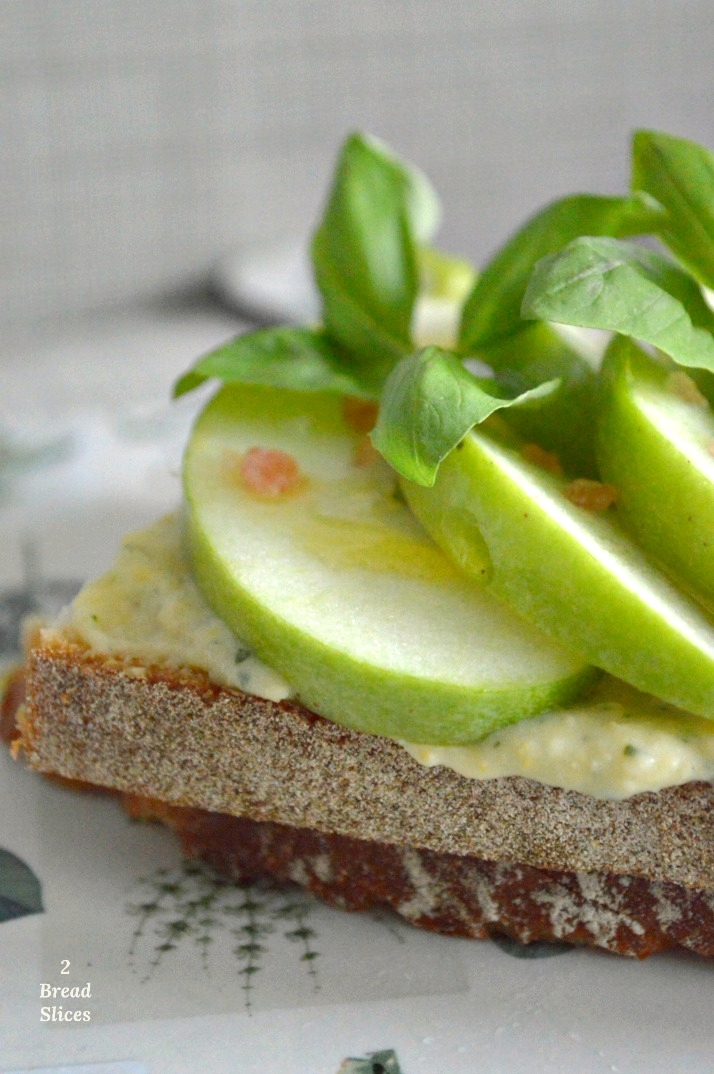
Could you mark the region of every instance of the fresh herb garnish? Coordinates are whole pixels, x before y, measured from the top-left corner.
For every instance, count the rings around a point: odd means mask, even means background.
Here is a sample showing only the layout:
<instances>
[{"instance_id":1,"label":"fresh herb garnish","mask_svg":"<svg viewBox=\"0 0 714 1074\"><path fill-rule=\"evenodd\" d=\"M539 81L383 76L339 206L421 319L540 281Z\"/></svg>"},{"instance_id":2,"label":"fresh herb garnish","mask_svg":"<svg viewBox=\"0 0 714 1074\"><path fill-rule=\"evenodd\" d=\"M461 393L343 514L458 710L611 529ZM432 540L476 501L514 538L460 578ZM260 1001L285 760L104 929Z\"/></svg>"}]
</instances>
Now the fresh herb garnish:
<instances>
[{"instance_id":1,"label":"fresh herb garnish","mask_svg":"<svg viewBox=\"0 0 714 1074\"><path fill-rule=\"evenodd\" d=\"M330 339L325 332L311 328L280 327L264 329L241 336L205 356L175 384L174 393L177 397L192 390L210 378L216 378L226 383L238 382L246 384L311 391L334 391L369 398L373 395L346 366L344 357L339 346Z\"/></svg>"},{"instance_id":2,"label":"fresh herb garnish","mask_svg":"<svg viewBox=\"0 0 714 1074\"><path fill-rule=\"evenodd\" d=\"M357 364L371 366L374 380L381 380L403 355L412 351L411 327L414 305L420 288L417 246L431 239L440 215L436 197L424 176L402 164L377 141L355 134L348 139L342 151L324 217L313 238L312 256L316 282L321 295L323 322L328 333L350 353Z\"/></svg>"},{"instance_id":3,"label":"fresh herb garnish","mask_svg":"<svg viewBox=\"0 0 714 1074\"><path fill-rule=\"evenodd\" d=\"M559 379L560 389L549 396L547 404L537 408L518 408L508 419L522 435L557 453L568 472L593 477L596 473L593 444L596 380L589 358L545 323L535 327L521 316L521 306L533 269L542 258L559 251L570 241L584 234L621 237L651 232L661 225L664 211L651 196L638 191L625 198L580 194L556 200L534 215L501 248L479 276L463 306L457 348L462 355L481 353L502 381L522 391L535 388L545 380Z\"/></svg>"},{"instance_id":4,"label":"fresh herb garnish","mask_svg":"<svg viewBox=\"0 0 714 1074\"><path fill-rule=\"evenodd\" d=\"M560 456L565 472L594 477L593 428L598 375L591 359L553 329L553 323L604 329L650 344L692 370L714 371L714 318L699 283L714 284L714 155L691 142L650 131L639 131L633 141L632 191L622 198L583 194L558 200L535 215L501 249L466 293L472 275L469 266L430 248L439 217L438 200L426 179L376 140L360 134L350 136L342 148L325 210L312 242L313 268L322 303L322 324L313 328L274 328L251 333L208 354L176 384L179 395L212 378L305 391L338 392L382 401L373 443L395 469L421 483L432 484L441 460L476 425L498 409L518 432ZM434 290L462 303L459 332L452 349L431 347L419 351L412 338L414 311L426 275ZM676 259L632 240L643 234L659 238ZM494 377L475 376L468 367L471 357L487 362Z\"/></svg>"},{"instance_id":5,"label":"fresh herb garnish","mask_svg":"<svg viewBox=\"0 0 714 1074\"><path fill-rule=\"evenodd\" d=\"M395 365L415 348L410 334L414 305L420 290L420 266L422 258L431 269L439 261L422 249L432 236L441 213L436 195L424 175L400 161L377 140L354 133L343 146L322 220L311 243L313 267L322 302L322 326L315 328L274 328L249 334L210 353L178 381L174 391L178 396L196 387L208 378L309 391L329 391L378 398L385 380ZM443 263L439 267L443 276L449 267Z\"/></svg>"},{"instance_id":6,"label":"fresh herb garnish","mask_svg":"<svg viewBox=\"0 0 714 1074\"><path fill-rule=\"evenodd\" d=\"M696 280L669 259L644 247L619 240L587 237L574 240L560 252L539 262L523 300L523 316L613 331L652 344L683 366L714 370L714 316L706 304Z\"/></svg>"},{"instance_id":7,"label":"fresh herb garnish","mask_svg":"<svg viewBox=\"0 0 714 1074\"><path fill-rule=\"evenodd\" d=\"M679 364L697 370L714 371L714 318L697 281L687 270L692 266L701 280L714 279L707 259L714 256L714 158L708 151L683 140L642 132L635 137L634 183L646 186L623 199L605 199L584 195L556 202L532 219L498 254L476 282L464 305L457 349L462 356L477 354L490 364L501 387L509 383L516 403L523 393L557 377L560 389L548 393L538 408L515 406L506 419L546 448L565 449L564 467L578 466L585 475L594 469L592 428L596 406L597 374L579 353L555 336L548 322L614 331L658 348ZM424 485L433 483L447 428L454 437L453 421L437 421L432 411L447 399L465 423L477 409L464 404L464 374L456 363L442 363L439 377L407 376L401 365L386 384L383 400L391 401L373 435L377 445L394 467ZM661 238L681 259L687 267L648 247L620 237L647 233ZM540 322L529 336L526 324L534 319Z\"/></svg>"},{"instance_id":8,"label":"fresh herb garnish","mask_svg":"<svg viewBox=\"0 0 714 1074\"><path fill-rule=\"evenodd\" d=\"M622 237L651 232L662 222L663 210L655 200L637 191L631 196L622 198L591 195L576 195L558 200L546 207L529 220L499 251L480 275L463 307L458 344L460 353L480 351L501 343L527 327L521 316L521 304L533 269L540 259L561 249L575 238L585 235Z\"/></svg>"},{"instance_id":9,"label":"fresh herb garnish","mask_svg":"<svg viewBox=\"0 0 714 1074\"><path fill-rule=\"evenodd\" d=\"M440 462L463 438L466 433L497 410L543 398L557 387L557 382L548 382L511 398L502 395L497 381L473 376L455 353L434 346L430 346L400 362L387 382L382 397L378 422L372 434L373 444L400 474L421 484L433 485Z\"/></svg>"}]
</instances>

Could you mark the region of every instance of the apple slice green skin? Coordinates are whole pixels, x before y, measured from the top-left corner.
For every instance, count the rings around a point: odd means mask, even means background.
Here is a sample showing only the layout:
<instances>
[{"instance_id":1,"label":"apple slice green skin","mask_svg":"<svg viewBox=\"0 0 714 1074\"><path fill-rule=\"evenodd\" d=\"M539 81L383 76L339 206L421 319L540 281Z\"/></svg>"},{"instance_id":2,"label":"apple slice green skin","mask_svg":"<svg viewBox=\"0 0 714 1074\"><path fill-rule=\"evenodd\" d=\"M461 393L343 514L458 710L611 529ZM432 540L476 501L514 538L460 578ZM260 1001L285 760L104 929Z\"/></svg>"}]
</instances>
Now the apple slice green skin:
<instances>
[{"instance_id":1,"label":"apple slice green skin","mask_svg":"<svg viewBox=\"0 0 714 1074\"><path fill-rule=\"evenodd\" d=\"M606 514L598 515L572 504L565 496L566 481L527 462L521 454L483 429L473 430L442 463L433 489L403 481L402 488L413 511L447 552L451 550L462 568L488 581L491 589L527 619L584 654L596 666L655 696L702 716L714 719L714 625L700 606L675 588ZM475 534L473 564L466 553L471 533ZM491 563L484 574L483 549L487 548Z\"/></svg>"},{"instance_id":2,"label":"apple slice green skin","mask_svg":"<svg viewBox=\"0 0 714 1074\"><path fill-rule=\"evenodd\" d=\"M372 567L329 566L334 549L326 549L327 559L305 546L300 535L310 531L310 495L278 503L262 503L221 478L221 460L227 451L241 453L253 446L272 447L292 453L314 489L340 475L348 475L356 437L343 424L341 400L336 397L244 388L224 388L198 419L188 446L184 465L188 546L195 578L211 606L262 659L288 679L301 703L329 719L371 733L435 744L461 744L475 741L498 727L566 702L578 695L595 674L583 659L534 630L484 590L461 575L424 532L403 503L395 501L392 475L383 538L394 543L401 566L424 554L433 566L432 577L404 576L377 563ZM359 524L348 522L329 537L336 544Z\"/></svg>"},{"instance_id":3,"label":"apple slice green skin","mask_svg":"<svg viewBox=\"0 0 714 1074\"><path fill-rule=\"evenodd\" d=\"M671 571L682 583L711 604L714 597L714 416L708 405L680 397L671 390L671 370L649 357L627 339L617 339L609 348L603 363L597 450L601 473L618 488L617 511L639 544Z\"/></svg>"}]
</instances>

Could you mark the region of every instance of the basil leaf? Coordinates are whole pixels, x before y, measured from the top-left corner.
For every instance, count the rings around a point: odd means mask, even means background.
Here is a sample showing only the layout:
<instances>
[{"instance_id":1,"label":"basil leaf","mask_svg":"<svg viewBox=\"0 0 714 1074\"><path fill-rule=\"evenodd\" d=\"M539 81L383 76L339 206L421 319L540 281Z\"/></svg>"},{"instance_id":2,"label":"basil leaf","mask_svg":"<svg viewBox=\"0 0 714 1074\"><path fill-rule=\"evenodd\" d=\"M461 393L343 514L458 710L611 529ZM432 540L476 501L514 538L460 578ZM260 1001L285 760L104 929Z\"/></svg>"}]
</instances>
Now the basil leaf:
<instances>
[{"instance_id":1,"label":"basil leaf","mask_svg":"<svg viewBox=\"0 0 714 1074\"><path fill-rule=\"evenodd\" d=\"M643 130L636 132L633 141L632 187L647 192L658 200L668 212L658 233L663 240L681 261L707 286L714 287L714 154L702 146L688 140L653 131Z\"/></svg>"},{"instance_id":2,"label":"basil leaf","mask_svg":"<svg viewBox=\"0 0 714 1074\"><path fill-rule=\"evenodd\" d=\"M402 360L387 380L382 396L378 421L371 435L374 446L398 473L422 485L433 485L441 460L463 439L468 431L499 409L546 395L555 388L555 381L542 385L513 399L500 396L497 382L477 378L468 371L456 354L431 346Z\"/></svg>"},{"instance_id":3,"label":"basil leaf","mask_svg":"<svg viewBox=\"0 0 714 1074\"><path fill-rule=\"evenodd\" d=\"M620 237L650 232L661 223L663 212L660 206L646 194L636 193L626 198L589 195L575 195L554 202L532 217L500 250L479 277L463 308L458 349L463 353L471 353L502 341L522 328L521 306L524 293L535 264L543 257L559 250L574 238L585 235L612 236Z\"/></svg>"},{"instance_id":4,"label":"basil leaf","mask_svg":"<svg viewBox=\"0 0 714 1074\"><path fill-rule=\"evenodd\" d=\"M324 216L313 238L312 253L315 278L322 297L323 319L328 334L360 359L388 371L400 357L411 351L411 323L414 303L419 290L417 244L430 237L438 221L438 202L429 184L420 173L407 167L376 141L355 133L348 139L342 150Z\"/></svg>"},{"instance_id":5,"label":"basil leaf","mask_svg":"<svg viewBox=\"0 0 714 1074\"><path fill-rule=\"evenodd\" d=\"M714 370L714 316L707 306L696 281L666 258L633 244L605 238L582 238L574 241L558 254L543 259L536 267L523 300L523 316L614 331L643 341L660 349L680 364L689 367Z\"/></svg>"},{"instance_id":6,"label":"basil leaf","mask_svg":"<svg viewBox=\"0 0 714 1074\"><path fill-rule=\"evenodd\" d=\"M356 371L352 375L339 348L320 331L306 328L282 327L265 329L241 336L202 357L197 364L176 382L173 393L175 397L185 394L211 378L216 378L226 383L236 382L306 391L330 391L372 398L378 397L365 384Z\"/></svg>"},{"instance_id":7,"label":"basil leaf","mask_svg":"<svg viewBox=\"0 0 714 1074\"><path fill-rule=\"evenodd\" d=\"M322 313L326 331L331 338L336 340L343 353L352 355L354 363L362 367L363 374L376 389L381 386L392 369L412 348L411 343L392 334L389 329L362 304L357 296L353 295L329 266L329 261L325 259L319 272L323 294ZM313 258L319 260L324 237L318 232L313 241Z\"/></svg>"}]
</instances>

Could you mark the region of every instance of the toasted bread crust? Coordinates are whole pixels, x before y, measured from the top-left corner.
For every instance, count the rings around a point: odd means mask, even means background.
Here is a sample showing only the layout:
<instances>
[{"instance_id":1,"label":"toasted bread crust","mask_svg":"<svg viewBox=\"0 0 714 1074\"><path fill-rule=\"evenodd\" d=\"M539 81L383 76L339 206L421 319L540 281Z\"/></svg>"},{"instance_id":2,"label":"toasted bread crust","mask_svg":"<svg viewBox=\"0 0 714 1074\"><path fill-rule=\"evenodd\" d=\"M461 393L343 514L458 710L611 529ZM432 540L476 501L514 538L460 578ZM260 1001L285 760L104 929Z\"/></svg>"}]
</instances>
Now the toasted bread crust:
<instances>
[{"instance_id":1,"label":"toasted bread crust","mask_svg":"<svg viewBox=\"0 0 714 1074\"><path fill-rule=\"evenodd\" d=\"M567 873L385 844L202 811L177 808L123 794L123 806L135 817L158 820L176 830L186 855L206 861L221 874L242 881L296 882L330 904L351 911L387 906L418 927L442 933L480 939L505 934L525 944L541 941L593 946L630 957L643 958L660 951L682 947L706 957L714 957L714 895L689 891L674 884L662 884L631 877L584 873Z\"/></svg>"},{"instance_id":2,"label":"toasted bread crust","mask_svg":"<svg viewBox=\"0 0 714 1074\"><path fill-rule=\"evenodd\" d=\"M517 777L482 781L470 780L447 769L422 767L394 742L342 728L288 702L278 704L211 684L204 676L97 658L75 643L57 640L34 647L29 655L26 705L19 721L22 747L31 767L168 803L393 846L572 874L585 873L638 878L700 892L714 892L714 787L703 782L641 795L622 801L605 801Z\"/></svg>"}]
</instances>

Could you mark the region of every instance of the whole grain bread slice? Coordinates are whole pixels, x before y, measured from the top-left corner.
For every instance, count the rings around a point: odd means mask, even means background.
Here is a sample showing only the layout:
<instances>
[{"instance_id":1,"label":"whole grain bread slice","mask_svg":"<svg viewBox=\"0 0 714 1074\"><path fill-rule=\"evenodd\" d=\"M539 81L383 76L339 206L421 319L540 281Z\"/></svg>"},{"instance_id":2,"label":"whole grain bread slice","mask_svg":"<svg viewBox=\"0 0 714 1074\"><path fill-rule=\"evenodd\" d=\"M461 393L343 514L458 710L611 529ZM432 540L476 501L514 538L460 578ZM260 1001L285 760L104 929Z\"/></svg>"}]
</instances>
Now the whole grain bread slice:
<instances>
[{"instance_id":1,"label":"whole grain bread slice","mask_svg":"<svg viewBox=\"0 0 714 1074\"><path fill-rule=\"evenodd\" d=\"M19 744L32 768L164 803L380 844L571 874L601 874L637 878L705 894L714 892L714 787L704 782L643 794L621 801L606 801L517 777L479 781L466 778L444 767L422 767L395 742L343 728L289 702L276 703L212 684L203 673L146 666L96 655L71 639L54 634L33 644L28 654L25 704L18 716Z\"/></svg>"}]
</instances>

